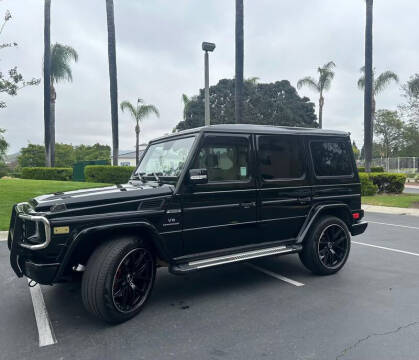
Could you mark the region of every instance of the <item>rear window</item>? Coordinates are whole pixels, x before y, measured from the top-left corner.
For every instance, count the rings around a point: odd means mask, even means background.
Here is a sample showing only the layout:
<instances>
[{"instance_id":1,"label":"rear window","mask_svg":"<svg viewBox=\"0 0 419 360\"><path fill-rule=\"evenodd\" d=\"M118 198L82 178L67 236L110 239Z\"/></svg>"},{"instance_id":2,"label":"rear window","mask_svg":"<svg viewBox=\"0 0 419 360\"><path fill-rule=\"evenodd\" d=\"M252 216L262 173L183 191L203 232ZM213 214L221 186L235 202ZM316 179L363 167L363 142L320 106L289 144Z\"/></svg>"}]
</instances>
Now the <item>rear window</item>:
<instances>
[{"instance_id":1,"label":"rear window","mask_svg":"<svg viewBox=\"0 0 419 360\"><path fill-rule=\"evenodd\" d=\"M305 174L304 150L301 138L290 136L262 135L258 137L258 160L261 177L265 180L286 179L301 179Z\"/></svg>"},{"instance_id":2,"label":"rear window","mask_svg":"<svg viewBox=\"0 0 419 360\"><path fill-rule=\"evenodd\" d=\"M352 159L347 142L341 141L314 141L310 143L310 145L312 158L316 176L322 177L323 176L331 177L336 176L350 176L353 174L352 163Z\"/></svg>"}]
</instances>

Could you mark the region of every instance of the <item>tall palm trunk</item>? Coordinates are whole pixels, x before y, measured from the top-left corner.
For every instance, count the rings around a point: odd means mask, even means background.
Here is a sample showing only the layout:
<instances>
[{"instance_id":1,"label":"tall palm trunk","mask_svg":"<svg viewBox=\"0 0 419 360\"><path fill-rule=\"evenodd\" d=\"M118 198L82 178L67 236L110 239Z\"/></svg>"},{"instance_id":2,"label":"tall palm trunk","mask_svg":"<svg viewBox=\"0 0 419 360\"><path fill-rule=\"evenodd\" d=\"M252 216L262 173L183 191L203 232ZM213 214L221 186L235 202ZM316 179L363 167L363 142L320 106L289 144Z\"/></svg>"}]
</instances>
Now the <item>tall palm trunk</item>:
<instances>
[{"instance_id":1,"label":"tall palm trunk","mask_svg":"<svg viewBox=\"0 0 419 360\"><path fill-rule=\"evenodd\" d=\"M51 154L50 119L50 89L51 67L51 58L50 35L51 13L51 0L45 0L44 7L44 67L43 71L44 79L44 133L45 155L45 163L47 167L51 167L52 163Z\"/></svg>"},{"instance_id":2,"label":"tall palm trunk","mask_svg":"<svg viewBox=\"0 0 419 360\"><path fill-rule=\"evenodd\" d=\"M236 0L236 24L235 29L236 45L235 56L236 60L235 68L236 72L235 79L235 123L243 123L243 82L244 60L244 9L243 0Z\"/></svg>"},{"instance_id":3,"label":"tall palm trunk","mask_svg":"<svg viewBox=\"0 0 419 360\"><path fill-rule=\"evenodd\" d=\"M51 166L54 167L55 165L55 110L56 96L56 92L54 87L52 83L51 82L50 91L50 150Z\"/></svg>"},{"instance_id":4,"label":"tall palm trunk","mask_svg":"<svg viewBox=\"0 0 419 360\"><path fill-rule=\"evenodd\" d=\"M365 160L365 171L370 173L371 169L373 137L373 0L366 0L366 20L365 43L365 71L364 104L364 138Z\"/></svg>"},{"instance_id":5,"label":"tall palm trunk","mask_svg":"<svg viewBox=\"0 0 419 360\"><path fill-rule=\"evenodd\" d=\"M119 143L118 124L118 99L117 76L116 53L115 27L114 18L114 7L113 0L106 0L107 21L108 39L108 59L109 65L110 87L111 114L112 130L112 137L113 149L112 162L114 166L117 166L118 162Z\"/></svg>"},{"instance_id":6,"label":"tall palm trunk","mask_svg":"<svg viewBox=\"0 0 419 360\"><path fill-rule=\"evenodd\" d=\"M136 128L135 126L136 138L136 165L138 168L139 162L139 143L140 127L137 120Z\"/></svg>"},{"instance_id":7,"label":"tall palm trunk","mask_svg":"<svg viewBox=\"0 0 419 360\"><path fill-rule=\"evenodd\" d=\"M323 120L323 114L324 98L322 92L320 93L319 104L319 128L322 129L323 127L323 123L322 118Z\"/></svg>"}]
</instances>

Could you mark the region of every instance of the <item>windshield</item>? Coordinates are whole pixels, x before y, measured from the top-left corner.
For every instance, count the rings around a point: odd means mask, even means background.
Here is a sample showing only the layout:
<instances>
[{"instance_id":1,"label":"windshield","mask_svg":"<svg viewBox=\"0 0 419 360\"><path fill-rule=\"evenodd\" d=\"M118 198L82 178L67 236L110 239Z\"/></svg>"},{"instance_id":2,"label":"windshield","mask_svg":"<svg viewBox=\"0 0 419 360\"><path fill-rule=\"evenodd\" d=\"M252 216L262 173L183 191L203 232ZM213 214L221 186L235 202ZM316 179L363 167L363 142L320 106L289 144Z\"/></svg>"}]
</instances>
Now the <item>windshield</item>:
<instances>
[{"instance_id":1,"label":"windshield","mask_svg":"<svg viewBox=\"0 0 419 360\"><path fill-rule=\"evenodd\" d=\"M191 148L195 139L195 136L191 137L176 139L156 144L150 145L142 159L135 173L137 176L150 178L158 180L163 177L177 178L180 174L185 163Z\"/></svg>"}]
</instances>

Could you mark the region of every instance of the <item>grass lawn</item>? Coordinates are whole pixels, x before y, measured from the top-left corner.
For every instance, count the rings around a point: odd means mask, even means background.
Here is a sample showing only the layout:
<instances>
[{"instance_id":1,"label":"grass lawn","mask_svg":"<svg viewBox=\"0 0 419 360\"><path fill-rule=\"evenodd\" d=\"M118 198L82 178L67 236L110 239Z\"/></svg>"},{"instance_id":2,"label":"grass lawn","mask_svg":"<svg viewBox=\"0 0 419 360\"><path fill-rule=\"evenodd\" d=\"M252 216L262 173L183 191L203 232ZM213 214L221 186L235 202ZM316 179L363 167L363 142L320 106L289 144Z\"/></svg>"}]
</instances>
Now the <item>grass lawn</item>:
<instances>
[{"instance_id":1,"label":"grass lawn","mask_svg":"<svg viewBox=\"0 0 419 360\"><path fill-rule=\"evenodd\" d=\"M106 184L89 183L81 182L58 181L40 180L12 179L0 179L0 231L8 230L12 205L19 202L27 201L31 198L39 195L57 192L58 191L66 191L94 187L106 186Z\"/></svg>"},{"instance_id":2,"label":"grass lawn","mask_svg":"<svg viewBox=\"0 0 419 360\"><path fill-rule=\"evenodd\" d=\"M382 194L384 195L366 196L362 197L362 202L363 204L380 206L384 206L406 208L419 208L419 194Z\"/></svg>"}]
</instances>

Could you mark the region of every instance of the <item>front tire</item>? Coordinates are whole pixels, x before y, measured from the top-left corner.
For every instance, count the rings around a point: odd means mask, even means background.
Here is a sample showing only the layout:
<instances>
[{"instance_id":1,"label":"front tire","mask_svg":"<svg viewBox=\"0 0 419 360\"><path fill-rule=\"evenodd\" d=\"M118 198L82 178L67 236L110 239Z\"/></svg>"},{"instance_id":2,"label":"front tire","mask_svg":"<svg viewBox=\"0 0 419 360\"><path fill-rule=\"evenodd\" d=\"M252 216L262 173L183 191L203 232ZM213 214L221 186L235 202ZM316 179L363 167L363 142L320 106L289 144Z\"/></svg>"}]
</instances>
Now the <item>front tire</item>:
<instances>
[{"instance_id":1,"label":"front tire","mask_svg":"<svg viewBox=\"0 0 419 360\"><path fill-rule=\"evenodd\" d=\"M345 264L348 258L351 244L349 231L346 223L337 217L329 216L320 219L316 225L313 232L305 242L302 251L299 255L301 260L305 267L314 273L320 275L330 275L338 272Z\"/></svg>"},{"instance_id":2,"label":"front tire","mask_svg":"<svg viewBox=\"0 0 419 360\"><path fill-rule=\"evenodd\" d=\"M156 263L154 253L144 240L132 238L121 239L109 241L97 248L88 261L82 280L82 298L85 308L95 316L109 323L117 324L129 320L141 311L150 295L154 284L156 271Z\"/></svg>"}]
</instances>

